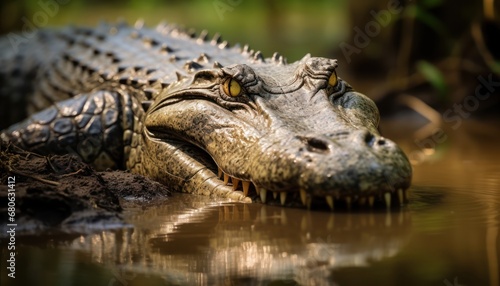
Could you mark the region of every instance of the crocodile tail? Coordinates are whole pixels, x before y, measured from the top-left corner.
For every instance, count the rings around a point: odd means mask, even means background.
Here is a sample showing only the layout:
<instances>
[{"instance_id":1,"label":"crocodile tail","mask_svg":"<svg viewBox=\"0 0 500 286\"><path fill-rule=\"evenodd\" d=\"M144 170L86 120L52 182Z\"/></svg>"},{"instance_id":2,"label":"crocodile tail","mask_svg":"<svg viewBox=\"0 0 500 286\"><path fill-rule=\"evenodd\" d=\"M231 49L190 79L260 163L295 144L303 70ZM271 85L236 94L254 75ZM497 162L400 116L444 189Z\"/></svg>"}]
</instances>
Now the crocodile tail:
<instances>
[{"instance_id":1,"label":"crocodile tail","mask_svg":"<svg viewBox=\"0 0 500 286\"><path fill-rule=\"evenodd\" d=\"M57 53L63 49L62 43L57 37L56 32L49 30L42 30L38 31L24 31L16 33L12 32L0 38L0 103L0 130L12 124L26 118L27 112L26 108L29 97L33 94L35 79L41 67L50 62Z\"/></svg>"}]
</instances>

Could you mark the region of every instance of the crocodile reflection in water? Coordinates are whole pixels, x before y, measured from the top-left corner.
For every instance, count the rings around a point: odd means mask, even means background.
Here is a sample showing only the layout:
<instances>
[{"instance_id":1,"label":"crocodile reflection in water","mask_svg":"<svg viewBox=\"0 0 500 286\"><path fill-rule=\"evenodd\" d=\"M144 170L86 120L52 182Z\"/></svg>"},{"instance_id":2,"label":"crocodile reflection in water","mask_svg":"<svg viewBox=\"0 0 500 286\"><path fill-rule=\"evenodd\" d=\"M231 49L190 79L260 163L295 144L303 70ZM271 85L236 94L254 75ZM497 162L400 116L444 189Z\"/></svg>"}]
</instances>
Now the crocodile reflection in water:
<instances>
[{"instance_id":1,"label":"crocodile reflection in water","mask_svg":"<svg viewBox=\"0 0 500 286\"><path fill-rule=\"evenodd\" d=\"M33 94L27 102L30 118L3 131L1 138L40 153L74 152L84 160L101 168L126 168L164 183L175 191L227 197L242 201L259 200L263 202L274 200L283 205L309 207L322 204L328 207L377 204L389 206L406 202L405 190L410 186L411 168L406 157L394 142L380 136L377 131L379 116L377 108L369 98L357 92L337 75L337 60L309 56L290 64L277 53L268 59L247 47L230 47L218 37L208 41L204 32L197 38L173 25L160 25L155 29L104 24L94 29L69 27L58 30L39 30L28 43L20 43L17 49L12 49L8 37L0 38L0 80L3 84L0 93L3 104L2 115L5 119L12 115L10 103L19 102L28 95Z\"/></svg>"},{"instance_id":2,"label":"crocodile reflection in water","mask_svg":"<svg viewBox=\"0 0 500 286\"><path fill-rule=\"evenodd\" d=\"M246 278L252 281L294 281L302 285L311 285L311 281L315 281L316 285L331 285L333 270L348 267L365 266L395 256L406 243L410 235L411 219L409 212L396 212L362 214L350 213L305 212L301 210L280 208L257 204L218 204L191 196L177 195L165 206L157 206L138 213L134 211L130 221L137 226L133 229L113 232L107 231L77 239L71 244L71 248L90 251L95 260L115 269L119 273L142 273L162 277L168 284L191 285L224 285L228 281L236 282Z\"/></svg>"}]
</instances>

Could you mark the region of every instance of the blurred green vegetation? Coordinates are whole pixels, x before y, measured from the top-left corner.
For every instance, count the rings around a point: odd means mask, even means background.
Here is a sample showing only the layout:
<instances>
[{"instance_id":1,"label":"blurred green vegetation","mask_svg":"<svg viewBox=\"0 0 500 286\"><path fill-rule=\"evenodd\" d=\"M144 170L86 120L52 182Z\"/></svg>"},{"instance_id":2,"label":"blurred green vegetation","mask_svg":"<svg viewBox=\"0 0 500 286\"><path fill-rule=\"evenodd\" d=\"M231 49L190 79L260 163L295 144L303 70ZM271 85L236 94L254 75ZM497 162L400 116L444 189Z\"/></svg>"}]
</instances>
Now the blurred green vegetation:
<instances>
[{"instance_id":1,"label":"blurred green vegetation","mask_svg":"<svg viewBox=\"0 0 500 286\"><path fill-rule=\"evenodd\" d=\"M71 24L94 26L100 21L114 22L118 19L123 19L130 23L134 23L139 18L144 19L146 26L153 26L162 21L179 24L189 28L193 28L199 32L205 29L211 34L218 32L231 43L248 43L254 48L262 51L265 55L270 56L273 52L278 51L286 56L291 60L295 60L308 53L320 56L327 56L331 54L332 48L348 35L349 31L344 28L347 24L346 5L347 1L343 0L297 1L268 1L264 0L250 1L241 0L189 1L169 0L165 1L155 0L105 1L63 0L59 1L68 3L59 5L58 11L53 17L49 17L48 26L57 26ZM1 26L0 32L4 32L22 29L23 17L31 21L36 13L44 10L39 3L56 2L58 0L22 0L9 3L2 3Z\"/></svg>"}]
</instances>

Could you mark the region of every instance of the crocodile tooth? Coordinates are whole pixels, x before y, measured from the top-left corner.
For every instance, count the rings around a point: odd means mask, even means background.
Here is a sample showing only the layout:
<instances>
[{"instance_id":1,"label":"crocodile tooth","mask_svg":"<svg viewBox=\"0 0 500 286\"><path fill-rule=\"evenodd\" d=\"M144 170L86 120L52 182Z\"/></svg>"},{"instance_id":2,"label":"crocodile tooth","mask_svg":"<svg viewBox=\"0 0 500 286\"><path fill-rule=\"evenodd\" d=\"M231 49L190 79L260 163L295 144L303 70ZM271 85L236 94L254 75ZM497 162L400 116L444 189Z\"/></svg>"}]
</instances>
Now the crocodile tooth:
<instances>
[{"instance_id":1,"label":"crocodile tooth","mask_svg":"<svg viewBox=\"0 0 500 286\"><path fill-rule=\"evenodd\" d=\"M237 190L238 186L240 182L240 180L236 178L232 178L233 187L233 191Z\"/></svg>"},{"instance_id":2,"label":"crocodile tooth","mask_svg":"<svg viewBox=\"0 0 500 286\"><path fill-rule=\"evenodd\" d=\"M228 176L225 172L224 175L224 185L227 185L229 181L229 174Z\"/></svg>"},{"instance_id":3,"label":"crocodile tooth","mask_svg":"<svg viewBox=\"0 0 500 286\"><path fill-rule=\"evenodd\" d=\"M250 181L245 181L243 180L242 182L243 192L245 196L247 196L249 191L250 185Z\"/></svg>"},{"instance_id":4,"label":"crocodile tooth","mask_svg":"<svg viewBox=\"0 0 500 286\"><path fill-rule=\"evenodd\" d=\"M276 199L278 195L278 192L272 192L273 194L273 198Z\"/></svg>"},{"instance_id":5,"label":"crocodile tooth","mask_svg":"<svg viewBox=\"0 0 500 286\"><path fill-rule=\"evenodd\" d=\"M219 179L222 178L222 174L223 174L222 170L219 166L218 168L218 177Z\"/></svg>"},{"instance_id":6,"label":"crocodile tooth","mask_svg":"<svg viewBox=\"0 0 500 286\"><path fill-rule=\"evenodd\" d=\"M346 204L348 209L351 209L352 199L350 196L347 196L345 199Z\"/></svg>"},{"instance_id":7,"label":"crocodile tooth","mask_svg":"<svg viewBox=\"0 0 500 286\"><path fill-rule=\"evenodd\" d=\"M402 206L404 202L404 193L403 189L398 189L398 197L400 205Z\"/></svg>"},{"instance_id":8,"label":"crocodile tooth","mask_svg":"<svg viewBox=\"0 0 500 286\"><path fill-rule=\"evenodd\" d=\"M385 204L386 202L387 209L390 209L391 205L391 194L388 192L384 194Z\"/></svg>"},{"instance_id":9,"label":"crocodile tooth","mask_svg":"<svg viewBox=\"0 0 500 286\"><path fill-rule=\"evenodd\" d=\"M262 188L261 190L260 188L260 197L262 202L265 203L266 203L267 190Z\"/></svg>"},{"instance_id":10,"label":"crocodile tooth","mask_svg":"<svg viewBox=\"0 0 500 286\"><path fill-rule=\"evenodd\" d=\"M325 198L327 203L331 210L334 210L334 203L333 196L326 196Z\"/></svg>"},{"instance_id":11,"label":"crocodile tooth","mask_svg":"<svg viewBox=\"0 0 500 286\"><path fill-rule=\"evenodd\" d=\"M282 206L285 205L286 200L287 196L288 193L286 192L281 192L280 195L280 201Z\"/></svg>"},{"instance_id":12,"label":"crocodile tooth","mask_svg":"<svg viewBox=\"0 0 500 286\"><path fill-rule=\"evenodd\" d=\"M374 206L374 202L375 198L372 194L371 196L369 196L368 200L369 202L369 206L372 207Z\"/></svg>"},{"instance_id":13,"label":"crocodile tooth","mask_svg":"<svg viewBox=\"0 0 500 286\"><path fill-rule=\"evenodd\" d=\"M306 191L301 189L300 191L300 195L301 201L303 204L303 205L307 205L307 195Z\"/></svg>"},{"instance_id":14,"label":"crocodile tooth","mask_svg":"<svg viewBox=\"0 0 500 286\"><path fill-rule=\"evenodd\" d=\"M257 195L260 195L260 188L258 188L254 183L254 185Z\"/></svg>"}]
</instances>

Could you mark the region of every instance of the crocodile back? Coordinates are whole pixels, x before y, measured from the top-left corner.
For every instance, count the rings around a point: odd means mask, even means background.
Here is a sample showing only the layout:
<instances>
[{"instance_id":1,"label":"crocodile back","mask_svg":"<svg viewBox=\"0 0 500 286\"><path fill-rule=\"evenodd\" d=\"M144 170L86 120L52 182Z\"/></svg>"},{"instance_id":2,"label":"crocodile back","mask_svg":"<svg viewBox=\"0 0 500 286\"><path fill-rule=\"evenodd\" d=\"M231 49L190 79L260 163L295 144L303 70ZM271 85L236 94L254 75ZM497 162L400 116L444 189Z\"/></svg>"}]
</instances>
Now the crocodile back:
<instances>
[{"instance_id":1,"label":"crocodile back","mask_svg":"<svg viewBox=\"0 0 500 286\"><path fill-rule=\"evenodd\" d=\"M261 54L239 46L231 47L217 35L209 40L205 31L197 35L174 25L159 24L155 29L144 28L140 25L130 26L124 23L113 25L104 23L95 28L77 27L67 27L60 29L47 29L38 31L26 37L12 33L0 39L0 98L3 104L0 129L20 120L28 115L41 110L57 102L79 94L96 90L123 90L142 101L150 99L171 83L184 75L200 69L236 63L257 63L265 61ZM13 111L12 106L21 107Z\"/></svg>"}]
</instances>

